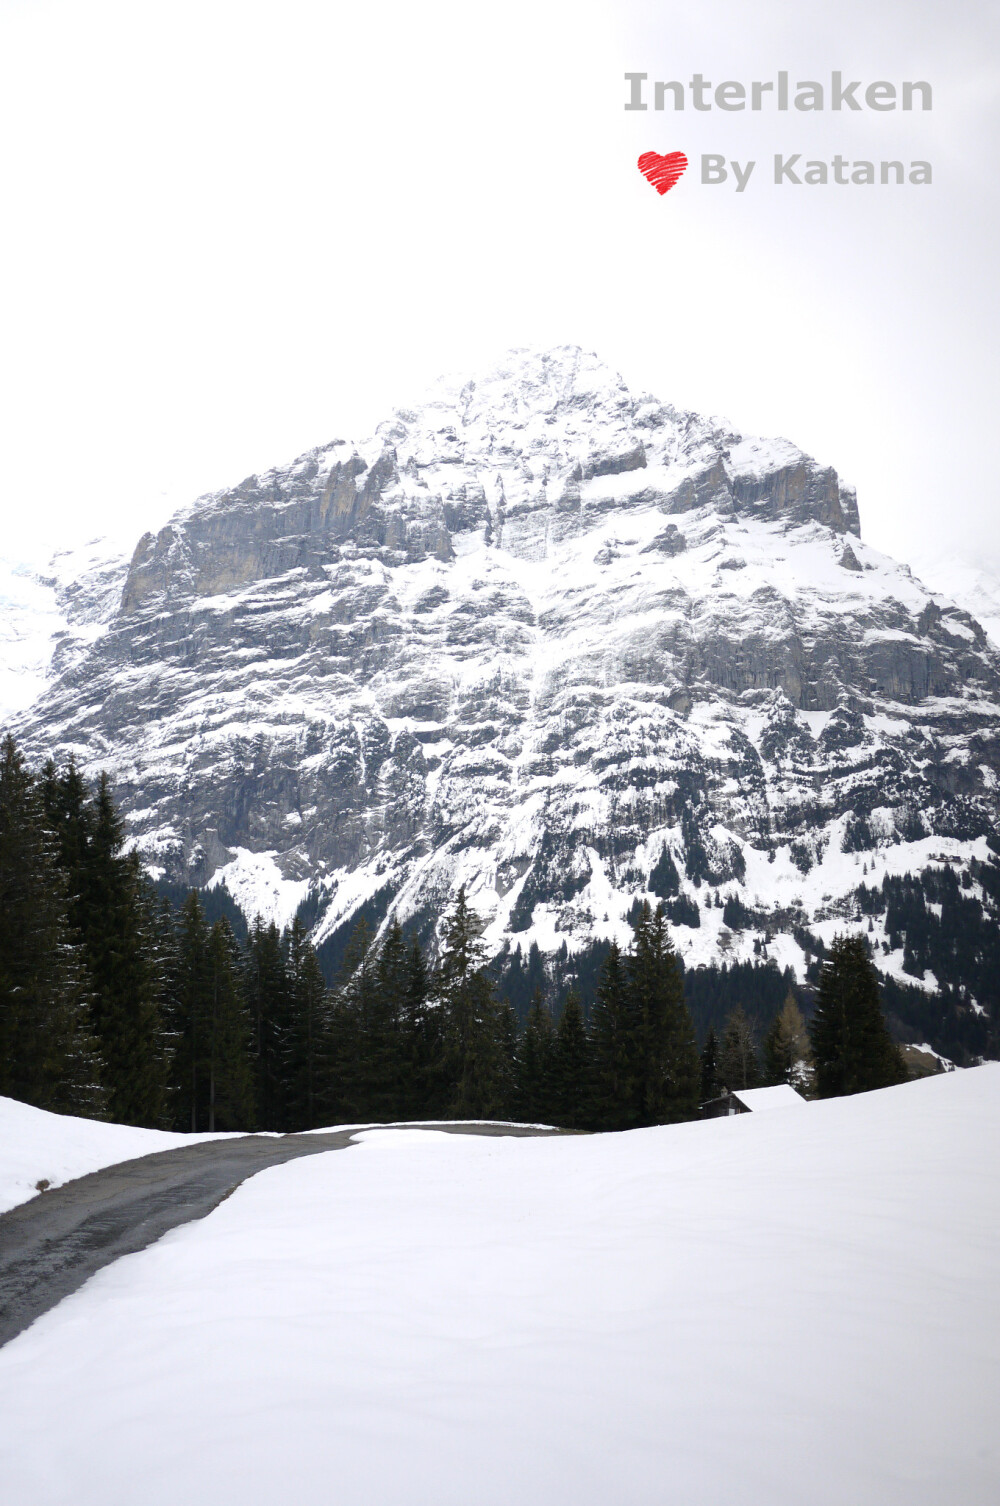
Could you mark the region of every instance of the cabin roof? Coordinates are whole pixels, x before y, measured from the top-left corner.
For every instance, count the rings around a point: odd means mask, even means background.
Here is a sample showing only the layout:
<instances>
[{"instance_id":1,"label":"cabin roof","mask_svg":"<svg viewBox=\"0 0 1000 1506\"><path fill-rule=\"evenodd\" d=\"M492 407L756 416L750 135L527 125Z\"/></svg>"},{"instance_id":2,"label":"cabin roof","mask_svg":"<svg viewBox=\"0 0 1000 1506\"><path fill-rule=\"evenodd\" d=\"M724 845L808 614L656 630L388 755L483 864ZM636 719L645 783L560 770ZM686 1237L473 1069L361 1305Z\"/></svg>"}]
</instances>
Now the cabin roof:
<instances>
[{"instance_id":1,"label":"cabin roof","mask_svg":"<svg viewBox=\"0 0 1000 1506\"><path fill-rule=\"evenodd\" d=\"M733 1091L731 1096L735 1097L745 1108L753 1112L770 1109L804 1105L807 1101L791 1086L786 1083L775 1086Z\"/></svg>"}]
</instances>

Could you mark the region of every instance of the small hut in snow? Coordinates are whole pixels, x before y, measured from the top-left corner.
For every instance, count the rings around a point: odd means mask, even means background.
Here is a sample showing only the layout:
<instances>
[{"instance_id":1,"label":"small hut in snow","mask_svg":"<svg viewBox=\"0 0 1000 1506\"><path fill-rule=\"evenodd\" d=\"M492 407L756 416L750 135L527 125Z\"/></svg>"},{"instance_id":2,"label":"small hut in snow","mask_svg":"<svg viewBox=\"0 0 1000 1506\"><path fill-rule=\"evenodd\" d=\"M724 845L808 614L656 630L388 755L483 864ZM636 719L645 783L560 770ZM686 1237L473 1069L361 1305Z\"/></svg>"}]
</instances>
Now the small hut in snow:
<instances>
[{"instance_id":1,"label":"small hut in snow","mask_svg":"<svg viewBox=\"0 0 1000 1506\"><path fill-rule=\"evenodd\" d=\"M703 1117L721 1117L737 1114L804 1105L807 1101L789 1083L775 1086L731 1091L725 1091L721 1096L702 1105Z\"/></svg>"}]
</instances>

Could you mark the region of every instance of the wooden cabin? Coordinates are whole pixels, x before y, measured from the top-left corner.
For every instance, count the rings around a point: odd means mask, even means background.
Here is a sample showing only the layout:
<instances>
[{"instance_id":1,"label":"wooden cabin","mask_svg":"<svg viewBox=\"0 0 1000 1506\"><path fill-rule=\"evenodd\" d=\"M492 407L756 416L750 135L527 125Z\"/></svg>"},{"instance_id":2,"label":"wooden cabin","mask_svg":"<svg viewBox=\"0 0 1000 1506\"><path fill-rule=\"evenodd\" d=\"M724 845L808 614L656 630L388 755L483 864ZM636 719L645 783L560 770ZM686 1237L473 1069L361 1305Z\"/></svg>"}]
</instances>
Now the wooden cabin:
<instances>
[{"instance_id":1,"label":"wooden cabin","mask_svg":"<svg viewBox=\"0 0 1000 1506\"><path fill-rule=\"evenodd\" d=\"M787 1083L775 1086L731 1091L725 1090L721 1096L702 1105L702 1117L724 1117L737 1114L804 1105L808 1101Z\"/></svg>"}]
</instances>

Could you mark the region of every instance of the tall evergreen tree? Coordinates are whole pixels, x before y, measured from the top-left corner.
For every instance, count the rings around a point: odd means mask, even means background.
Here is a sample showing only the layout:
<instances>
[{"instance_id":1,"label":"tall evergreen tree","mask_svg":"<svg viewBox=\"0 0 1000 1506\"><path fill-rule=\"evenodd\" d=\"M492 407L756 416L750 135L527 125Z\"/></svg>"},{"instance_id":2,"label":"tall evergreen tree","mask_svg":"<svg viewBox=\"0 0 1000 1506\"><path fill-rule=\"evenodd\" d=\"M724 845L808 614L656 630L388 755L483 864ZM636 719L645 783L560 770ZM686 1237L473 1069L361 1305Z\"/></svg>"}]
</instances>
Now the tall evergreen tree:
<instances>
[{"instance_id":1,"label":"tall evergreen tree","mask_svg":"<svg viewBox=\"0 0 1000 1506\"><path fill-rule=\"evenodd\" d=\"M70 898L55 839L48 824L38 786L9 734L0 745L0 1093L48 1109L98 1117L106 1111L99 1050L92 1034L87 995L88 982L82 949L74 940L68 914Z\"/></svg>"},{"instance_id":2,"label":"tall evergreen tree","mask_svg":"<svg viewBox=\"0 0 1000 1506\"><path fill-rule=\"evenodd\" d=\"M406 1092L406 1020L409 989L409 958L399 925L390 925L381 945L376 947L363 914L353 932L345 952L332 1018L336 1085L343 1114L358 1120L388 1122L398 1119L403 1111Z\"/></svg>"},{"instance_id":3,"label":"tall evergreen tree","mask_svg":"<svg viewBox=\"0 0 1000 1506\"><path fill-rule=\"evenodd\" d=\"M646 904L636 925L633 945L627 959L628 990L633 999L632 1014L640 1026L641 1055L637 1070L641 1084L640 1123L665 1124L697 1117L701 1077L700 1062L693 1022L684 1000L683 978L679 962L668 935L662 902L653 913Z\"/></svg>"},{"instance_id":4,"label":"tall evergreen tree","mask_svg":"<svg viewBox=\"0 0 1000 1506\"><path fill-rule=\"evenodd\" d=\"M283 1042L282 1098L284 1105L284 1129L303 1130L317 1127L322 1085L323 1046L328 1023L328 993L315 950L309 942L307 929L300 918L296 916L287 936L285 973L289 995L288 1023Z\"/></svg>"},{"instance_id":5,"label":"tall evergreen tree","mask_svg":"<svg viewBox=\"0 0 1000 1506\"><path fill-rule=\"evenodd\" d=\"M376 1032L374 1028L377 1006L377 973L371 948L372 936L366 921L362 915L351 934L341 966L340 977L334 992L327 1042L329 1122L366 1122L380 1116L374 1111L379 1107L380 1085L378 1078L380 1067L373 1058Z\"/></svg>"},{"instance_id":6,"label":"tall evergreen tree","mask_svg":"<svg viewBox=\"0 0 1000 1506\"><path fill-rule=\"evenodd\" d=\"M171 1065L171 1101L173 1121L177 1129L195 1131L207 1128L207 1118L203 1112L206 1099L205 1057L211 1007L211 990L208 965L208 931L198 894L192 889L177 919L167 989L167 1005L174 1050Z\"/></svg>"},{"instance_id":7,"label":"tall evergreen tree","mask_svg":"<svg viewBox=\"0 0 1000 1506\"><path fill-rule=\"evenodd\" d=\"M701 1054L701 1081L700 1096L703 1104L719 1096L721 1087L718 1070L718 1044L714 1029L710 1027Z\"/></svg>"},{"instance_id":8,"label":"tall evergreen tree","mask_svg":"<svg viewBox=\"0 0 1000 1506\"><path fill-rule=\"evenodd\" d=\"M817 1003L810 1030L816 1069L816 1087L821 1098L873 1090L905 1081L907 1075L902 1059L888 1032L881 1009L878 976L868 956L863 937L839 936L834 940L820 974Z\"/></svg>"},{"instance_id":9,"label":"tall evergreen tree","mask_svg":"<svg viewBox=\"0 0 1000 1506\"><path fill-rule=\"evenodd\" d=\"M811 1085L813 1074L812 1051L806 1025L793 994L789 991L783 1006L772 1022L764 1041L764 1060L766 1081L773 1086L786 1083L801 1091L807 1091Z\"/></svg>"},{"instance_id":10,"label":"tall evergreen tree","mask_svg":"<svg viewBox=\"0 0 1000 1506\"><path fill-rule=\"evenodd\" d=\"M680 885L680 875L669 851L664 842L660 856L650 873L648 883L649 890L660 898L666 900L678 894Z\"/></svg>"},{"instance_id":11,"label":"tall evergreen tree","mask_svg":"<svg viewBox=\"0 0 1000 1506\"><path fill-rule=\"evenodd\" d=\"M75 909L81 898L81 879L87 865L93 825L92 809L89 803L89 789L72 756L62 773L49 758L42 772L39 788L46 817L57 838L59 861L68 878L72 921L76 919Z\"/></svg>"},{"instance_id":12,"label":"tall evergreen tree","mask_svg":"<svg viewBox=\"0 0 1000 1506\"><path fill-rule=\"evenodd\" d=\"M408 1119L443 1117L447 1103L443 1066L444 1052L441 1011L430 1006L430 976L426 959L418 938L414 935L408 953L406 991L403 1025L406 1057L405 1100L401 1116Z\"/></svg>"},{"instance_id":13,"label":"tall evergreen tree","mask_svg":"<svg viewBox=\"0 0 1000 1506\"><path fill-rule=\"evenodd\" d=\"M476 968L451 991L446 1004L445 1029L445 1070L451 1093L446 1117L458 1119L486 1119L502 1117L506 1104L508 1065L504 1056L505 1018L492 980L483 968Z\"/></svg>"},{"instance_id":14,"label":"tall evergreen tree","mask_svg":"<svg viewBox=\"0 0 1000 1506\"><path fill-rule=\"evenodd\" d=\"M444 923L442 948L435 980L435 991L442 1016L443 1070L449 1096L447 1114L450 1118L489 1118L502 1112L506 1088L507 1066L505 1061L503 1017L493 983L483 966L485 952L479 939L481 926L467 903L464 886L460 890L453 910Z\"/></svg>"},{"instance_id":15,"label":"tall evergreen tree","mask_svg":"<svg viewBox=\"0 0 1000 1506\"><path fill-rule=\"evenodd\" d=\"M49 764L42 779L46 814L55 831L71 894L69 917L84 950L90 983L92 1025L100 1048L109 1116L117 1121L156 1127L164 1117L167 1067L161 1021L162 978L157 959L158 948L153 897L136 853L126 853L124 827L114 804L107 774L103 773L92 796L72 761L61 775Z\"/></svg>"},{"instance_id":16,"label":"tall evergreen tree","mask_svg":"<svg viewBox=\"0 0 1000 1506\"><path fill-rule=\"evenodd\" d=\"M274 1131L285 1128L286 1109L285 1098L286 1062L289 1049L290 997L286 950L276 924L267 924L258 916L249 932L242 965L242 988L250 1023L250 1049L254 1089L256 1122L261 1129Z\"/></svg>"},{"instance_id":17,"label":"tall evergreen tree","mask_svg":"<svg viewBox=\"0 0 1000 1506\"><path fill-rule=\"evenodd\" d=\"M755 1087L760 1084L760 1070L756 1047L755 1027L739 1004L728 1014L718 1057L718 1076L723 1086L732 1092Z\"/></svg>"},{"instance_id":18,"label":"tall evergreen tree","mask_svg":"<svg viewBox=\"0 0 1000 1506\"><path fill-rule=\"evenodd\" d=\"M209 930L197 891L190 892L177 919L166 991L173 1046L171 1091L173 1121L178 1129L203 1130L246 1130L254 1128L254 1109L250 1022L241 985L239 952L227 920L221 919Z\"/></svg>"},{"instance_id":19,"label":"tall evergreen tree","mask_svg":"<svg viewBox=\"0 0 1000 1506\"><path fill-rule=\"evenodd\" d=\"M610 1130L631 1127L636 1111L637 1089L635 1071L637 1033L632 1016L623 956L617 943L613 942L600 972L590 1030L594 1068L594 1123L597 1128Z\"/></svg>"},{"instance_id":20,"label":"tall evergreen tree","mask_svg":"<svg viewBox=\"0 0 1000 1506\"><path fill-rule=\"evenodd\" d=\"M168 898L150 903L155 952L154 957L159 984L159 1027L165 1074L165 1099L164 1122L168 1127L177 1124L177 1105L175 1100L176 1080L174 1062L179 1042L179 1017L174 994L179 972L179 919L177 911Z\"/></svg>"},{"instance_id":21,"label":"tall evergreen tree","mask_svg":"<svg viewBox=\"0 0 1000 1506\"><path fill-rule=\"evenodd\" d=\"M509 1119L516 1118L517 1078L516 1074L519 1030L516 1011L510 1001L497 997L496 1002L498 1012L497 1025L497 1034L501 1080L495 1117Z\"/></svg>"},{"instance_id":22,"label":"tall evergreen tree","mask_svg":"<svg viewBox=\"0 0 1000 1506\"><path fill-rule=\"evenodd\" d=\"M557 1028L554 1055L553 1086L551 1096L553 1121L563 1127L580 1129L589 1127L593 1119L591 1045L585 1026L579 996L572 989L567 996Z\"/></svg>"},{"instance_id":23,"label":"tall evergreen tree","mask_svg":"<svg viewBox=\"0 0 1000 1506\"><path fill-rule=\"evenodd\" d=\"M376 1004L374 1021L376 1032L373 1049L381 1064L379 1075L382 1083L379 1117L394 1121L406 1117L411 1093L408 1081L415 1042L412 1035L419 1024L410 996L410 957L399 921L394 918L387 928L378 951L376 962Z\"/></svg>"},{"instance_id":24,"label":"tall evergreen tree","mask_svg":"<svg viewBox=\"0 0 1000 1506\"><path fill-rule=\"evenodd\" d=\"M207 1078L207 1122L209 1131L253 1129L253 1087L250 1060L250 1035L249 1020L239 984L239 953L229 923L223 917L213 926L208 938L207 963L208 1005L205 1036L205 1074Z\"/></svg>"},{"instance_id":25,"label":"tall evergreen tree","mask_svg":"<svg viewBox=\"0 0 1000 1506\"><path fill-rule=\"evenodd\" d=\"M555 1109L554 1097L555 1077L555 1034L551 1017L540 990L536 988L530 1006L526 1023L517 1043L515 1074L514 1113L523 1122L554 1123Z\"/></svg>"},{"instance_id":26,"label":"tall evergreen tree","mask_svg":"<svg viewBox=\"0 0 1000 1506\"><path fill-rule=\"evenodd\" d=\"M682 969L668 937L663 904L654 913L643 903L635 919L633 944L625 957L613 946L602 971L591 1029L595 1069L595 1121L601 1128L618 1129L695 1118L698 1109L701 1072L694 1027L684 999Z\"/></svg>"}]
</instances>

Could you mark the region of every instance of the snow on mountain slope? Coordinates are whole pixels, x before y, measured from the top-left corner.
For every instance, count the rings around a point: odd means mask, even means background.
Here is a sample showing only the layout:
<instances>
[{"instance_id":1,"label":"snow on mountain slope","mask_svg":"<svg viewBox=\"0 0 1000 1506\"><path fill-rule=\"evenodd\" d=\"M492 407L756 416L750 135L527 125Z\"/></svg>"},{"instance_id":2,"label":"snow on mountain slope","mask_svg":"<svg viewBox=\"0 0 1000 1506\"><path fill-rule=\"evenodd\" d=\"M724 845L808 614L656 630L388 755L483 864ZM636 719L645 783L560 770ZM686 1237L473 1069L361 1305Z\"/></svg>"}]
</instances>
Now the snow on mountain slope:
<instances>
[{"instance_id":1,"label":"snow on mountain slope","mask_svg":"<svg viewBox=\"0 0 1000 1506\"><path fill-rule=\"evenodd\" d=\"M466 1138L411 1130L367 1132L358 1147L291 1163L256 1175L205 1219L108 1268L0 1352L0 1472L17 1506L174 1506L258 1506L292 1498L300 1506L509 1506L514 1500L547 1506L720 1506L993 1506L1000 1488L996 1399L1000 1385L1000 1067L989 1066L786 1113L767 1113L623 1134L532 1140Z\"/></svg>"},{"instance_id":2,"label":"snow on mountain slope","mask_svg":"<svg viewBox=\"0 0 1000 1506\"><path fill-rule=\"evenodd\" d=\"M924 553L910 554L910 562L918 575L934 590L956 602L978 620L995 646L1000 647L1000 572L991 565L956 556Z\"/></svg>"},{"instance_id":3,"label":"snow on mountain slope","mask_svg":"<svg viewBox=\"0 0 1000 1506\"><path fill-rule=\"evenodd\" d=\"M0 1214L36 1195L41 1179L52 1187L122 1161L210 1139L231 1138L226 1134L181 1134L107 1123L45 1111L0 1095Z\"/></svg>"},{"instance_id":4,"label":"snow on mountain slope","mask_svg":"<svg viewBox=\"0 0 1000 1506\"><path fill-rule=\"evenodd\" d=\"M40 582L30 568L20 562L2 558L0 562L0 726L12 714L29 706L38 697L45 685L53 651L55 635L65 627L65 620L56 603L54 591Z\"/></svg>"},{"instance_id":5,"label":"snow on mountain slope","mask_svg":"<svg viewBox=\"0 0 1000 1506\"><path fill-rule=\"evenodd\" d=\"M1000 657L976 620L861 540L854 491L787 441L741 437L724 424L630 393L616 374L573 346L547 352L514 352L493 372L464 383L441 383L424 405L398 411L359 447L339 440L197 503L142 540L120 575L121 605L86 651L69 661L19 725L31 749L74 751L88 770L110 769L133 836L153 870L190 883L224 883L242 906L287 920L307 893L317 902L316 942L333 937L365 901L379 920L393 912L428 934L460 883L485 919L489 944L579 948L596 935L627 937L626 915L637 897L654 897L652 873L666 848L690 908L677 924L687 960L767 956L802 971L810 942L858 920L858 884L935 866L963 872L970 901L991 903L971 864L989 859L1000 805ZM884 969L933 989L939 980L911 957L883 914L870 919ZM736 895L748 912L741 927L723 925L722 898Z\"/></svg>"},{"instance_id":6,"label":"snow on mountain slope","mask_svg":"<svg viewBox=\"0 0 1000 1506\"><path fill-rule=\"evenodd\" d=\"M100 538L78 547L57 551L44 567L0 557L0 727L31 705L58 674L86 652L118 609L128 554L118 539Z\"/></svg>"}]
</instances>

